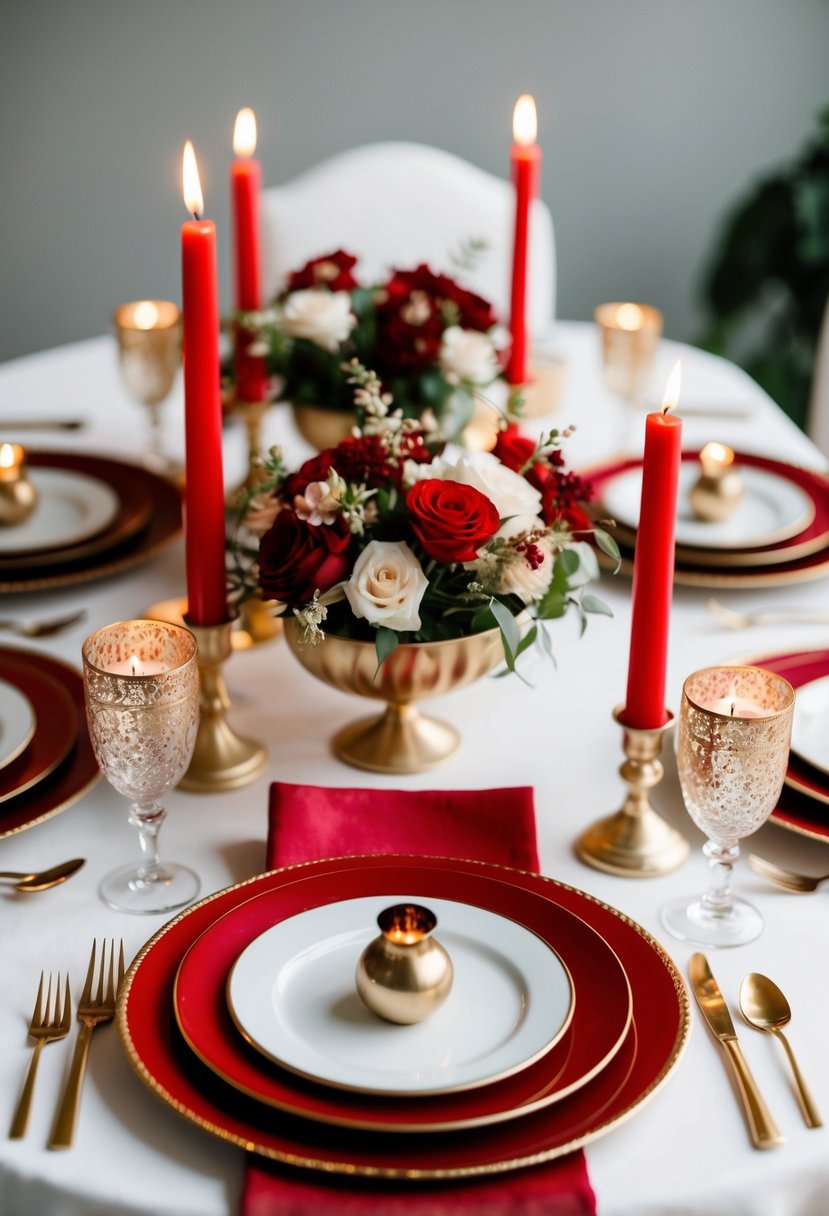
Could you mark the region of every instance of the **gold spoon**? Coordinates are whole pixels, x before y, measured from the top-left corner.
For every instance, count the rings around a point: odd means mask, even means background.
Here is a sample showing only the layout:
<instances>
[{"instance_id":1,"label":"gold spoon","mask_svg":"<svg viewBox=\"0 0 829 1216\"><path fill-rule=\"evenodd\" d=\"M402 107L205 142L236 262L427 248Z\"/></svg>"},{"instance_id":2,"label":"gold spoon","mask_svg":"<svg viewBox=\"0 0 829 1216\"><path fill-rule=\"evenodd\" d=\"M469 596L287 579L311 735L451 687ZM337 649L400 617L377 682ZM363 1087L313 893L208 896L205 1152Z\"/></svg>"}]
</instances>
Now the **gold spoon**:
<instances>
[{"instance_id":1,"label":"gold spoon","mask_svg":"<svg viewBox=\"0 0 829 1216\"><path fill-rule=\"evenodd\" d=\"M783 1044L793 1072L799 1101L806 1125L811 1128L823 1127L822 1121L797 1063L790 1045L781 1028L790 1022L791 1010L786 997L773 981L758 973L750 973L742 982L740 990L740 1009L746 1021L755 1028L775 1035Z\"/></svg>"},{"instance_id":2,"label":"gold spoon","mask_svg":"<svg viewBox=\"0 0 829 1216\"><path fill-rule=\"evenodd\" d=\"M0 872L0 879L6 879L14 882L16 890L26 892L40 891L50 888L63 882L73 875L85 865L85 859L72 859L39 873L11 872Z\"/></svg>"}]
</instances>

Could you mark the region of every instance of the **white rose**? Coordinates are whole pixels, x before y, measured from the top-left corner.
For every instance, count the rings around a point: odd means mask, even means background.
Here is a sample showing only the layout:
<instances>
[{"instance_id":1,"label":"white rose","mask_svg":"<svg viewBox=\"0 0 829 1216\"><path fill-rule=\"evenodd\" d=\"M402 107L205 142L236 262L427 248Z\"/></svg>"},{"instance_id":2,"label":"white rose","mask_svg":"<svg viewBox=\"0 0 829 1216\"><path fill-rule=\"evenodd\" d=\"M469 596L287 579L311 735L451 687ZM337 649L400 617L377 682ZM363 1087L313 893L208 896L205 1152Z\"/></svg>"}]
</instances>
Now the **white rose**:
<instances>
[{"instance_id":1,"label":"white rose","mask_svg":"<svg viewBox=\"0 0 829 1216\"><path fill-rule=\"evenodd\" d=\"M457 449L453 452L448 449L446 453L428 466L432 477L454 480L477 488L493 502L501 519L513 516L538 516L541 504L541 494L521 475L506 467L490 452L467 452Z\"/></svg>"},{"instance_id":2,"label":"white rose","mask_svg":"<svg viewBox=\"0 0 829 1216\"><path fill-rule=\"evenodd\" d=\"M306 339L334 354L338 347L348 337L357 320L351 312L351 299L348 292L332 292L316 289L307 289L291 293L284 302L281 322L284 332L291 337Z\"/></svg>"},{"instance_id":3,"label":"white rose","mask_svg":"<svg viewBox=\"0 0 829 1216\"><path fill-rule=\"evenodd\" d=\"M451 326L444 331L439 356L440 366L448 381L456 383L462 381L477 385L486 385L496 378L500 370L494 347L489 337L480 331L466 330L458 326Z\"/></svg>"},{"instance_id":4,"label":"white rose","mask_svg":"<svg viewBox=\"0 0 829 1216\"><path fill-rule=\"evenodd\" d=\"M428 585L428 581L417 558L406 543L373 540L362 551L345 586L345 594L355 615L377 625L383 625L393 630L415 631L420 628L419 606Z\"/></svg>"}]
</instances>

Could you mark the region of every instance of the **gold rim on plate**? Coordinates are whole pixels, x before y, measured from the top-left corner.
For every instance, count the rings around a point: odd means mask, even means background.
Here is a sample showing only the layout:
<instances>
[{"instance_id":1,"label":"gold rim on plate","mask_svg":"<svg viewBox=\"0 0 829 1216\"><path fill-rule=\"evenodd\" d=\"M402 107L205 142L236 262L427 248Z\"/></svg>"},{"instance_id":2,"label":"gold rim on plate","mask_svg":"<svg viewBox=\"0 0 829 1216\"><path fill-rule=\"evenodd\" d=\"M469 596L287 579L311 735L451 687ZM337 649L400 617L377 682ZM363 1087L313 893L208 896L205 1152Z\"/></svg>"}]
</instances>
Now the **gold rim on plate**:
<instances>
[{"instance_id":1,"label":"gold rim on plate","mask_svg":"<svg viewBox=\"0 0 829 1216\"><path fill-rule=\"evenodd\" d=\"M193 911L228 893L243 889L266 876L260 874L215 893L191 905L156 932L142 948L130 967L119 991L115 1019L120 1040L132 1069L147 1088L188 1121L220 1139L259 1156L293 1166L320 1171L329 1175L385 1179L435 1180L490 1176L550 1161L581 1148L627 1120L657 1092L676 1068L686 1048L691 1024L688 992L676 965L658 941L640 925L623 913L584 891L577 892L592 903L610 913L632 929L650 945L672 980L679 1005L679 1026L667 1060L657 1075L635 1101L618 1114L584 1134L556 1147L508 1160L480 1165L426 1170L392 1168L342 1163L277 1150L236 1134L205 1119L173 1096L153 1077L134 1046L127 1022L126 1007L134 978L144 958L169 931ZM434 858L442 862L478 865L507 874L525 875L549 884L554 888L578 890L542 875L497 864L449 858ZM370 855L359 855L349 858L316 860L278 868L267 874L287 873L318 865L320 860L362 861ZM631 1024L631 1033L637 1034L634 1019ZM619 1087L625 1083L630 1074L629 1070ZM634 1050L631 1070L637 1057Z\"/></svg>"}]
</instances>

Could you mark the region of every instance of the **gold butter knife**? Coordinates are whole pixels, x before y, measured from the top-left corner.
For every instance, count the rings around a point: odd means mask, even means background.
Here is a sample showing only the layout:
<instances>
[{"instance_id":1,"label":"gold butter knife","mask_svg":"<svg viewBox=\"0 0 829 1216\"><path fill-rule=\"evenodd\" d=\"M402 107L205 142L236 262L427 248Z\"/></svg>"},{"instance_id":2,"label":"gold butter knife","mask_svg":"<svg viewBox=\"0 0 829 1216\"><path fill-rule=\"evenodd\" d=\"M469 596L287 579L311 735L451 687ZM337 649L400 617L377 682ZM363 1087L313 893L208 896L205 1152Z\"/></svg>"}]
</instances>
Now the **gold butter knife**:
<instances>
[{"instance_id":1,"label":"gold butter knife","mask_svg":"<svg viewBox=\"0 0 829 1216\"><path fill-rule=\"evenodd\" d=\"M778 1130L766 1106L741 1050L730 1014L719 987L711 972L707 959L702 953L694 953L689 962L689 975L699 1007L709 1027L724 1049L726 1058L733 1070L752 1142L757 1149L768 1149L786 1142Z\"/></svg>"}]
</instances>

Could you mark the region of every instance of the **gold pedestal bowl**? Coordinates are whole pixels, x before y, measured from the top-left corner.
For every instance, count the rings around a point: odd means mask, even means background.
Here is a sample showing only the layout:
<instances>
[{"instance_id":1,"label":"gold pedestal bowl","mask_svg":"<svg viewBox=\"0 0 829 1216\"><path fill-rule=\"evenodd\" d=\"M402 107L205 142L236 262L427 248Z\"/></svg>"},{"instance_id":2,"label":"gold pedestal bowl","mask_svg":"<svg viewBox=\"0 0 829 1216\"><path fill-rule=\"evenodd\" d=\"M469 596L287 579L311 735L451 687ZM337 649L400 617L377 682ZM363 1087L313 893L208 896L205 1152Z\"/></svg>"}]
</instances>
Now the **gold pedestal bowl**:
<instances>
[{"instance_id":1,"label":"gold pedestal bowl","mask_svg":"<svg viewBox=\"0 0 829 1216\"><path fill-rule=\"evenodd\" d=\"M338 690L387 702L382 714L360 719L339 731L332 741L332 749L339 759L355 767L388 774L413 774L433 768L450 758L460 745L460 734L452 725L421 714L414 702L461 688L489 672L504 658L499 629L447 641L400 644L378 669L374 644L330 635L317 646L301 645L302 629L292 617L285 620L285 637L290 649L309 673Z\"/></svg>"}]
</instances>

